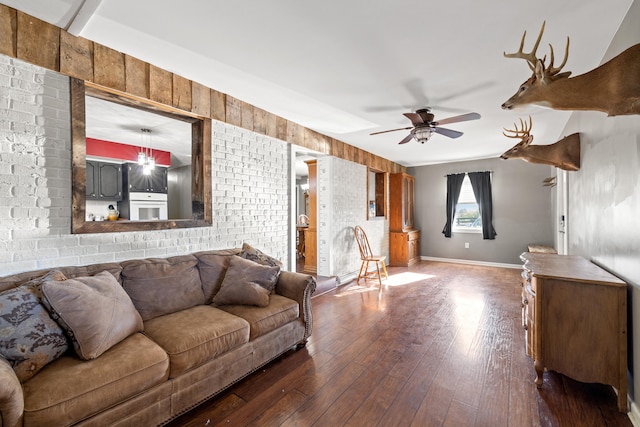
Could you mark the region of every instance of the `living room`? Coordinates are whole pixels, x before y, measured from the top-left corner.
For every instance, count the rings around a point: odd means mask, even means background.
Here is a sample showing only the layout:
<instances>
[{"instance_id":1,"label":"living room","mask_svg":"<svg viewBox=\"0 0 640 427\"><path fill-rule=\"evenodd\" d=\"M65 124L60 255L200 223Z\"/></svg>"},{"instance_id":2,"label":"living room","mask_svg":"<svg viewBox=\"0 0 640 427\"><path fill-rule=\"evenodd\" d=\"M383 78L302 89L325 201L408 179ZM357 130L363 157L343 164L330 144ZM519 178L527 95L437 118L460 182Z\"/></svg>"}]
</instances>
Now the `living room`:
<instances>
[{"instance_id":1,"label":"living room","mask_svg":"<svg viewBox=\"0 0 640 427\"><path fill-rule=\"evenodd\" d=\"M3 135L0 170L3 189L0 212L3 224L0 236L2 276L39 269L117 261L147 257L166 257L210 249L237 248L247 241L295 270L295 216L292 199L292 164L296 144L323 153L319 178L330 191L318 192L318 198L325 201L319 216L332 226L318 230L318 274L336 276L344 283L353 278L361 264L356 245L346 228L364 221L374 250L389 256L388 221L367 221L366 178L369 168L391 173L406 172L416 178L415 226L422 231L420 254L423 260L451 261L516 269L529 242L554 246L560 253L585 256L629 284L629 373L639 370L640 320L633 308L639 303L640 228L634 226L639 209L640 189L638 174L640 122L637 115L607 117L600 112L572 112L558 137L579 131L581 135L581 171L565 173L549 166L496 158L407 167L300 126L233 97L215 98L216 88L202 88L207 94L210 104L204 108L212 119L210 160L211 220L206 226L133 230L122 233L72 233L74 214L72 127L70 77L82 79L84 63L70 62L60 53L50 66L53 55L21 49L14 25L4 25L16 11L2 5L3 28L0 85L3 92ZM455 234L449 240L442 236L447 173L493 170L494 225L498 234L495 240L483 240L479 234ZM640 40L640 3L633 1L602 59L602 63ZM38 32L31 42L45 46L53 27L38 22L46 31ZM640 388L640 380L630 375L630 411L637 413L633 390ZM558 185L551 187L542 185L545 179L557 175ZM112 89L125 93L130 92L116 80ZM560 224L560 213L567 213L565 229ZM108 87L110 74L98 85ZM172 98L167 103L173 108L180 103Z\"/></svg>"}]
</instances>

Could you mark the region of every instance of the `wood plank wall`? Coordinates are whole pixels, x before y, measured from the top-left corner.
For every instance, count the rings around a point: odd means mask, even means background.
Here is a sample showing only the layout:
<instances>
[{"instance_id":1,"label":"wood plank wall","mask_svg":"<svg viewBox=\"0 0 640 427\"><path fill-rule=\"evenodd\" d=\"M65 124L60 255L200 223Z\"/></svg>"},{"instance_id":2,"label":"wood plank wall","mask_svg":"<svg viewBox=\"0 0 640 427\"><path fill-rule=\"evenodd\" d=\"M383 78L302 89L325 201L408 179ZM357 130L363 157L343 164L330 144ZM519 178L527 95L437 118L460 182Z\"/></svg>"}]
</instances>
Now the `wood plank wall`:
<instances>
[{"instance_id":1,"label":"wood plank wall","mask_svg":"<svg viewBox=\"0 0 640 427\"><path fill-rule=\"evenodd\" d=\"M405 172L405 167L361 149L321 134L235 98L125 54L80 37L76 37L53 25L4 5L0 5L0 53L73 77L94 83L107 89L172 107L186 112L224 122L325 154L362 164L376 170L390 173Z\"/></svg>"}]
</instances>

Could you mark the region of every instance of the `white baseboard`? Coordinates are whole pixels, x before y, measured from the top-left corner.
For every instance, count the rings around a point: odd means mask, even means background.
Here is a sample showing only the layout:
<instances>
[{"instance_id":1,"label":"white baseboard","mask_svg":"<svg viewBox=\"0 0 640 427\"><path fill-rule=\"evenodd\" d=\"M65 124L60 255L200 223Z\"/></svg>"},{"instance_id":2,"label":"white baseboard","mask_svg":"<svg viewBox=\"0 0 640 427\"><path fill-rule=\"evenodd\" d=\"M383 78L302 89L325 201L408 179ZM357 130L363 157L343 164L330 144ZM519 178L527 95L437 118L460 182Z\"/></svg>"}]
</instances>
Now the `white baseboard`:
<instances>
[{"instance_id":1,"label":"white baseboard","mask_svg":"<svg viewBox=\"0 0 640 427\"><path fill-rule=\"evenodd\" d=\"M457 259L443 258L424 256L419 257L421 260L454 263L484 266L517 269L522 269L522 264L515 264L499 263L469 260Z\"/></svg>"},{"instance_id":2,"label":"white baseboard","mask_svg":"<svg viewBox=\"0 0 640 427\"><path fill-rule=\"evenodd\" d=\"M346 284L351 281L356 279L358 274L357 272L350 272L352 273L348 273L341 275L337 276L336 281L337 279L337 287Z\"/></svg>"},{"instance_id":3,"label":"white baseboard","mask_svg":"<svg viewBox=\"0 0 640 427\"><path fill-rule=\"evenodd\" d=\"M628 400L630 404L630 410L627 415L634 427L640 427L640 409L633 401L628 398Z\"/></svg>"}]
</instances>

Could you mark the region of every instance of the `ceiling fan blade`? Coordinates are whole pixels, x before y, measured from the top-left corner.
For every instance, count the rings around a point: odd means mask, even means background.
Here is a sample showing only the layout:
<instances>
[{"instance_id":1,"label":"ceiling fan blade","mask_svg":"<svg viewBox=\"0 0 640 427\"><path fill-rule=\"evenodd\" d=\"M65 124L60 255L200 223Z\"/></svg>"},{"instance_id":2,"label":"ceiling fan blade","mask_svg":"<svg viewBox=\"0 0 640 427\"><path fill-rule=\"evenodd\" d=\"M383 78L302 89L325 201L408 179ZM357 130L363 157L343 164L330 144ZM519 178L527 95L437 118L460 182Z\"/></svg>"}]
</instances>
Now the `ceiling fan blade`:
<instances>
[{"instance_id":1,"label":"ceiling fan blade","mask_svg":"<svg viewBox=\"0 0 640 427\"><path fill-rule=\"evenodd\" d=\"M451 138L457 138L463 135L463 132L461 132L445 128L437 127L433 128L437 134L438 133Z\"/></svg>"},{"instance_id":2,"label":"ceiling fan blade","mask_svg":"<svg viewBox=\"0 0 640 427\"><path fill-rule=\"evenodd\" d=\"M395 129L388 130L375 132L370 134L370 135L374 135L391 132L402 130L406 130L413 129L412 125L411 127L407 127Z\"/></svg>"},{"instance_id":3,"label":"ceiling fan blade","mask_svg":"<svg viewBox=\"0 0 640 427\"><path fill-rule=\"evenodd\" d=\"M403 140L398 143L400 144L404 144L408 142L413 138L414 134L414 132L413 131L408 134Z\"/></svg>"},{"instance_id":4,"label":"ceiling fan blade","mask_svg":"<svg viewBox=\"0 0 640 427\"><path fill-rule=\"evenodd\" d=\"M438 120L435 125L447 124L459 122L472 120L476 120L481 118L480 114L473 112L475 113L469 113L444 119L442 120Z\"/></svg>"},{"instance_id":5,"label":"ceiling fan blade","mask_svg":"<svg viewBox=\"0 0 640 427\"><path fill-rule=\"evenodd\" d=\"M403 113L403 115L410 119L412 123L414 126L416 125L425 123L423 119L419 114L415 113Z\"/></svg>"}]
</instances>

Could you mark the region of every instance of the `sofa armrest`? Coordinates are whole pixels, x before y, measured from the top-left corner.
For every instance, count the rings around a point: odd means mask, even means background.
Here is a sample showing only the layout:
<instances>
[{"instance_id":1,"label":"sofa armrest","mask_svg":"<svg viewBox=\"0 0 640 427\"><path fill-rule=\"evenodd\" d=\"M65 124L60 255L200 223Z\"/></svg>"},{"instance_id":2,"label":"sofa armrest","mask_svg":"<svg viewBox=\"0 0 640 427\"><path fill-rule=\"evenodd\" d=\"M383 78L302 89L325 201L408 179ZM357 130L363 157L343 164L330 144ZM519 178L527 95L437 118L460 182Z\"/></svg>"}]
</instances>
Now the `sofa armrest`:
<instances>
[{"instance_id":1,"label":"sofa armrest","mask_svg":"<svg viewBox=\"0 0 640 427\"><path fill-rule=\"evenodd\" d=\"M0 357L0 426L5 427L13 427L22 426L22 421L24 406L23 389L12 367L4 358Z\"/></svg>"},{"instance_id":2,"label":"sofa armrest","mask_svg":"<svg viewBox=\"0 0 640 427\"><path fill-rule=\"evenodd\" d=\"M311 334L313 323L311 307L311 295L316 291L316 280L313 276L295 272L281 271L275 290L277 294L294 300L298 302L300 309L300 315L305 325L304 343Z\"/></svg>"}]
</instances>

